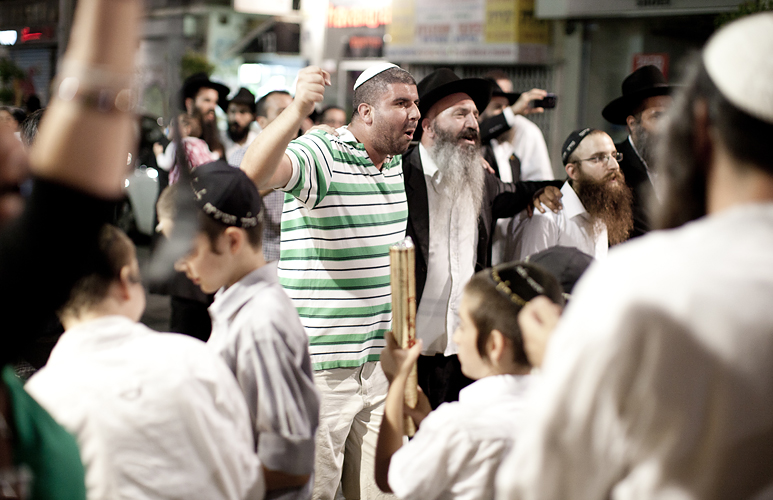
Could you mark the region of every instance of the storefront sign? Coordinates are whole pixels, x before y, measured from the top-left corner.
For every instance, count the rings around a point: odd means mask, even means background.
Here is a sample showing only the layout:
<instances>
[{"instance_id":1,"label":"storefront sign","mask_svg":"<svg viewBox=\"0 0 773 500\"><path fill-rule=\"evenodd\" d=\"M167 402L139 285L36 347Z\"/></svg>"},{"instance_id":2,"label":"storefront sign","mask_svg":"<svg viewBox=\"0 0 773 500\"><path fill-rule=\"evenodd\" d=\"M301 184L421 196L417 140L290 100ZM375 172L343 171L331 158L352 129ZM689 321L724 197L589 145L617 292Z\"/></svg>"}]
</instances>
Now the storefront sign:
<instances>
[{"instance_id":1,"label":"storefront sign","mask_svg":"<svg viewBox=\"0 0 773 500\"><path fill-rule=\"evenodd\" d=\"M644 66L651 65L657 66L668 80L669 56L667 53L640 53L633 56L632 72Z\"/></svg>"},{"instance_id":2,"label":"storefront sign","mask_svg":"<svg viewBox=\"0 0 773 500\"><path fill-rule=\"evenodd\" d=\"M550 23L534 18L534 0L394 0L392 6L392 23L388 28L389 42L386 48L387 59L404 62L514 63L518 62L539 63L546 62L550 37Z\"/></svg>"}]
</instances>

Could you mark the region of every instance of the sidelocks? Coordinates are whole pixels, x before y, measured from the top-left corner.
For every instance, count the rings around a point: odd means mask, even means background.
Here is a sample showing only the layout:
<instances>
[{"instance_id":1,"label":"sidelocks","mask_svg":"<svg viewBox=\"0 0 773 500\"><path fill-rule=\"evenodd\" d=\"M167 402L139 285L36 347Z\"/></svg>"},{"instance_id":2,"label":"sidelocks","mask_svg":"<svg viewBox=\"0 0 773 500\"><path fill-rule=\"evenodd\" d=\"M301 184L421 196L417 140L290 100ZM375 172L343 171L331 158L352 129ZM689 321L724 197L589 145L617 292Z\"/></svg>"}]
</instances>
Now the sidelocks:
<instances>
[{"instance_id":1,"label":"sidelocks","mask_svg":"<svg viewBox=\"0 0 773 500\"><path fill-rule=\"evenodd\" d=\"M403 241L390 247L390 275L393 319L392 324L393 334L397 342L404 350L414 346L416 339L415 327L416 309L415 256L415 247L410 237L406 237ZM405 393L405 404L412 408L416 406L418 397L417 390L418 381L416 364L414 364L406 384ZM406 436L412 437L415 433L416 429L413 421L410 417L406 417L404 427Z\"/></svg>"}]
</instances>

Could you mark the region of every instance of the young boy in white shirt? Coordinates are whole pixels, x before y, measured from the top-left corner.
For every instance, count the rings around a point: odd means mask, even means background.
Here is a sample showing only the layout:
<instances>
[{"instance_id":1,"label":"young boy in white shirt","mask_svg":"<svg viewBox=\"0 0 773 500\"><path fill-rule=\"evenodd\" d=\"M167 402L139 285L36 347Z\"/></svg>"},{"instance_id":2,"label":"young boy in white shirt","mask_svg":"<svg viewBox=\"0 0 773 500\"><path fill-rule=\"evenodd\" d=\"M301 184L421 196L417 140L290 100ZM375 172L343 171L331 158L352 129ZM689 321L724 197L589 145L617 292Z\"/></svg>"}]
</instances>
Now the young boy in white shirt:
<instances>
[{"instance_id":1,"label":"young boy in white shirt","mask_svg":"<svg viewBox=\"0 0 773 500\"><path fill-rule=\"evenodd\" d=\"M213 326L208 346L222 357L235 375L244 395L251 415L258 453L266 478L267 498L301 499L310 497L314 459L314 434L318 424L320 398L313 381L307 336L294 306L278 282L275 263L265 263L261 245L262 226L260 196L254 184L242 170L230 166L223 160L198 167L192 174L192 188L199 211L199 227L191 252L178 263L192 281L206 293L216 292L214 303L209 308Z\"/></svg>"},{"instance_id":2,"label":"young boy in white shirt","mask_svg":"<svg viewBox=\"0 0 773 500\"><path fill-rule=\"evenodd\" d=\"M145 307L145 293L139 277L139 269L134 246L123 232L112 226L105 226L101 231L95 272L84 277L72 288L69 300L58 313L66 330L55 346L46 365L30 379L25 388L58 422L76 437L86 472L87 499L171 500L178 498L206 500L262 500L264 491L262 470L254 450L248 409L227 366L200 341L183 335L158 333L138 322Z\"/></svg>"},{"instance_id":3,"label":"young boy in white shirt","mask_svg":"<svg viewBox=\"0 0 773 500\"><path fill-rule=\"evenodd\" d=\"M484 270L474 275L465 288L460 309L460 325L453 337L459 348L458 354L463 374L477 381L461 391L458 402L446 403L431 412L427 398L420 392L417 406L414 410L404 406L405 387L411 368L421 351L421 341L408 350L400 349L392 336L388 334L388 345L381 357L383 369L390 381L384 418L381 426L376 455L376 482L383 491L392 492L400 499L485 499L494 497L494 479L501 461L514 444L525 405L525 395L531 382L530 365L525 352L517 320L518 313L527 302L538 295L545 295L555 303L563 304L562 289L554 277L539 267L524 263L511 263ZM404 415L411 416L419 429L413 439L403 446Z\"/></svg>"}]
</instances>

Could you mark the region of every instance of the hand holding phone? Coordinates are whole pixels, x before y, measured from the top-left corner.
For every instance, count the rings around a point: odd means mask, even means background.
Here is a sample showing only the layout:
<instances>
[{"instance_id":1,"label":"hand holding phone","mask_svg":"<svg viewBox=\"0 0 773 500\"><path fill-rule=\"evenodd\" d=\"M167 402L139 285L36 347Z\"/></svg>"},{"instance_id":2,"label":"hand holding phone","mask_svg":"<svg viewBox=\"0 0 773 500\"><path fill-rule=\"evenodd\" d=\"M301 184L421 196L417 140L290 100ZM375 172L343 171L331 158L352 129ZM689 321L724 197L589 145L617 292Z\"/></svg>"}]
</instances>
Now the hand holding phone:
<instances>
[{"instance_id":1,"label":"hand holding phone","mask_svg":"<svg viewBox=\"0 0 773 500\"><path fill-rule=\"evenodd\" d=\"M545 98L541 99L531 100L529 107L533 109L535 108L552 109L556 107L557 101L557 95L553 93L548 93Z\"/></svg>"}]
</instances>

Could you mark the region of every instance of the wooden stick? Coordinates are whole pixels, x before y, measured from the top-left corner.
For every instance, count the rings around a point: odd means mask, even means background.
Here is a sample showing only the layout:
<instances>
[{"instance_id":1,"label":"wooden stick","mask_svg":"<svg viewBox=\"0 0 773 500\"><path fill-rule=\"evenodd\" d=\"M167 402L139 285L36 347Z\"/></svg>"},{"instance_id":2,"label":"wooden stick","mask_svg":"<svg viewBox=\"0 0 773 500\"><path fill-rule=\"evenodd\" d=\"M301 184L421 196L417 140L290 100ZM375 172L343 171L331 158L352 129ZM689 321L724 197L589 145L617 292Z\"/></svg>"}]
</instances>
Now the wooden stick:
<instances>
[{"instance_id":1,"label":"wooden stick","mask_svg":"<svg viewBox=\"0 0 773 500\"><path fill-rule=\"evenodd\" d=\"M407 349L413 346L416 340L415 331L416 301L415 270L415 247L410 237L406 237L404 241L390 247L390 271L393 319L392 323L394 338L403 349ZM415 363L407 380L405 391L405 402L410 408L415 408L418 398L417 384L418 386L417 369ZM411 437L415 434L415 426L412 419L406 416L405 427L405 434Z\"/></svg>"}]
</instances>

